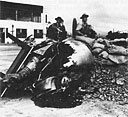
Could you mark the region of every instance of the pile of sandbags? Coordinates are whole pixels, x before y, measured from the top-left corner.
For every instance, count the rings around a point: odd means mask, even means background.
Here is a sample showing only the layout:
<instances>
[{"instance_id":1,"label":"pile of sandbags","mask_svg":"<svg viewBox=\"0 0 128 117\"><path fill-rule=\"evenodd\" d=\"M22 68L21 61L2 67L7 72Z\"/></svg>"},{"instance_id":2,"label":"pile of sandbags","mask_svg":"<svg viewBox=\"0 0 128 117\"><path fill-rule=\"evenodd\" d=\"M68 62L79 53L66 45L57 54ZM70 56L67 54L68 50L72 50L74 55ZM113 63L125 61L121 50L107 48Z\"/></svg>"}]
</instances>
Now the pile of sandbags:
<instances>
[{"instance_id":1,"label":"pile of sandbags","mask_svg":"<svg viewBox=\"0 0 128 117\"><path fill-rule=\"evenodd\" d=\"M126 45L127 45L127 40L125 39L116 39L111 41L104 39L100 38L96 40L95 41L92 46L92 50L93 54L97 56L98 57L102 58L101 61L104 64L110 65L115 64L124 64L128 62L128 49Z\"/></svg>"},{"instance_id":2,"label":"pile of sandbags","mask_svg":"<svg viewBox=\"0 0 128 117\"><path fill-rule=\"evenodd\" d=\"M128 49L127 47L128 43L128 39L122 39L124 38L112 40L111 41L106 39L100 38L96 39L88 38L90 37L80 36L76 36L75 38L76 40L84 42L89 48L91 48L93 54L96 56L102 58L100 59L103 65L104 64L110 65L117 64L126 64L128 61Z\"/></svg>"}]
</instances>

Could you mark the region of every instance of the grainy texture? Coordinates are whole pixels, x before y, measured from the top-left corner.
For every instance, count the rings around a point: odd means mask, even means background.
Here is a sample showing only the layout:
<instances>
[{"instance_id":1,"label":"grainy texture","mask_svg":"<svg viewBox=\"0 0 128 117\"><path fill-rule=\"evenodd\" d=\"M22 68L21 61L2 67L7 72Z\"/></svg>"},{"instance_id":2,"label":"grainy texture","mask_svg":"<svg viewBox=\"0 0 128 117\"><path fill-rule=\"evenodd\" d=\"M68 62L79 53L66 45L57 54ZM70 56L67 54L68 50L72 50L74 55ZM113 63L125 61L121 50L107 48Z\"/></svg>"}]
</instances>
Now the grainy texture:
<instances>
[{"instance_id":1,"label":"grainy texture","mask_svg":"<svg viewBox=\"0 0 128 117\"><path fill-rule=\"evenodd\" d=\"M123 66L113 66L109 67L105 66L100 66L99 64L95 64L94 70L92 70L92 72L90 76L92 80L88 84L85 82L82 84L78 91L75 92L76 99L81 100L82 104L73 108L55 108L47 107L41 108L37 106L35 106L33 102L29 98L21 97L23 98L14 99L10 99L4 98L0 100L0 116L3 117L55 117L105 117L127 117L128 115L127 93L128 86L127 79L128 72L127 71L127 66L121 65ZM6 47L8 46L0 46L0 71L6 72L13 59L14 59L16 54L19 50L19 48L12 46ZM7 52L6 50L7 48L12 48Z\"/></svg>"}]
</instances>

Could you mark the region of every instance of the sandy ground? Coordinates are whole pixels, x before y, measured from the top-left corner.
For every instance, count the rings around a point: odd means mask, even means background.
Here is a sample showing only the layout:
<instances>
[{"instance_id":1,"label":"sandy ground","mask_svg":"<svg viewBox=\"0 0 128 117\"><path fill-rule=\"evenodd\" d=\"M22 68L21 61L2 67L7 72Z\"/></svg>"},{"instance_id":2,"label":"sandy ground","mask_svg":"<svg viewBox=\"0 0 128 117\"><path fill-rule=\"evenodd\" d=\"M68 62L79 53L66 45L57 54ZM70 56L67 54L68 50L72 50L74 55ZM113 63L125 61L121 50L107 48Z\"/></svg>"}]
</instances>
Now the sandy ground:
<instances>
[{"instance_id":1,"label":"sandy ground","mask_svg":"<svg viewBox=\"0 0 128 117\"><path fill-rule=\"evenodd\" d=\"M44 107L46 108L41 108L37 106L34 105L33 101L30 100L30 98L24 98L22 97L17 99L13 99L1 98L0 101L0 117L128 117L128 104L118 104L113 102L107 101L93 100L83 101L83 103L79 106L72 108L60 108L62 109L56 108L50 108ZM19 51L20 48L13 45L8 46L2 45L0 45L0 71L4 73L6 73L7 70L11 64L15 57Z\"/></svg>"},{"instance_id":2,"label":"sandy ground","mask_svg":"<svg viewBox=\"0 0 128 117\"><path fill-rule=\"evenodd\" d=\"M61 109L55 108L42 108L35 106L33 102L29 99L25 99L24 98L20 99L2 99L0 102L0 109L1 117L128 117L128 110L127 108L128 106L123 106L115 104L111 102L101 102L97 100L93 100L88 102L85 102L81 105L74 108Z\"/></svg>"}]
</instances>

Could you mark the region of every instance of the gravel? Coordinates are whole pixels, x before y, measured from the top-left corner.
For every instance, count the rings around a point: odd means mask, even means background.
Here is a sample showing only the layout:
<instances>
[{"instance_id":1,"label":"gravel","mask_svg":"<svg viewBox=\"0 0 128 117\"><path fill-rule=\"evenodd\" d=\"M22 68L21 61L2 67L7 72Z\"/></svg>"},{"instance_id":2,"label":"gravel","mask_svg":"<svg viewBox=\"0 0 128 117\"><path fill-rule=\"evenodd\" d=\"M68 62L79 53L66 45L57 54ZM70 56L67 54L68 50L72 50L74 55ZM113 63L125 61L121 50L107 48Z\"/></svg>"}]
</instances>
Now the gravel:
<instances>
[{"instance_id":1,"label":"gravel","mask_svg":"<svg viewBox=\"0 0 128 117\"><path fill-rule=\"evenodd\" d=\"M116 102L123 103L123 104L128 103L128 65L121 65L105 66L101 64L97 63L97 59L91 72L90 82L87 84L85 81L81 86L81 87L76 95L81 94L80 92L82 92L82 95L80 95L84 98L82 100L84 101L90 99L98 99L104 101L104 100L108 101L112 101Z\"/></svg>"}]
</instances>

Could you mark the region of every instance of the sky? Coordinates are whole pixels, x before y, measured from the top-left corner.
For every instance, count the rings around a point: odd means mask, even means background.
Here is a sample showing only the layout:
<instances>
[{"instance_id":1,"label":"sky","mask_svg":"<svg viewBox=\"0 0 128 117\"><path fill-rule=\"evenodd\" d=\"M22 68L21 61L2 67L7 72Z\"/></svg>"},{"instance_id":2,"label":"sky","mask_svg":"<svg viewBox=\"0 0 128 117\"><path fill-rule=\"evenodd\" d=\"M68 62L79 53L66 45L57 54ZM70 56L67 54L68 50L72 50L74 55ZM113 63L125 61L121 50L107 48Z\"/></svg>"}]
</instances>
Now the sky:
<instances>
[{"instance_id":1,"label":"sky","mask_svg":"<svg viewBox=\"0 0 128 117\"><path fill-rule=\"evenodd\" d=\"M95 31L99 34L105 34L109 31L111 30L118 31L127 31L128 33L128 0L2 0L5 1L21 3L29 4L42 5L44 6L44 15L47 14L48 16L48 21L55 22L55 18L59 16L60 16L64 19L64 23L68 32L71 32L72 26L72 22L73 18L77 18L77 22L81 22L80 18L83 13L89 14L88 23L91 24Z\"/></svg>"}]
</instances>

